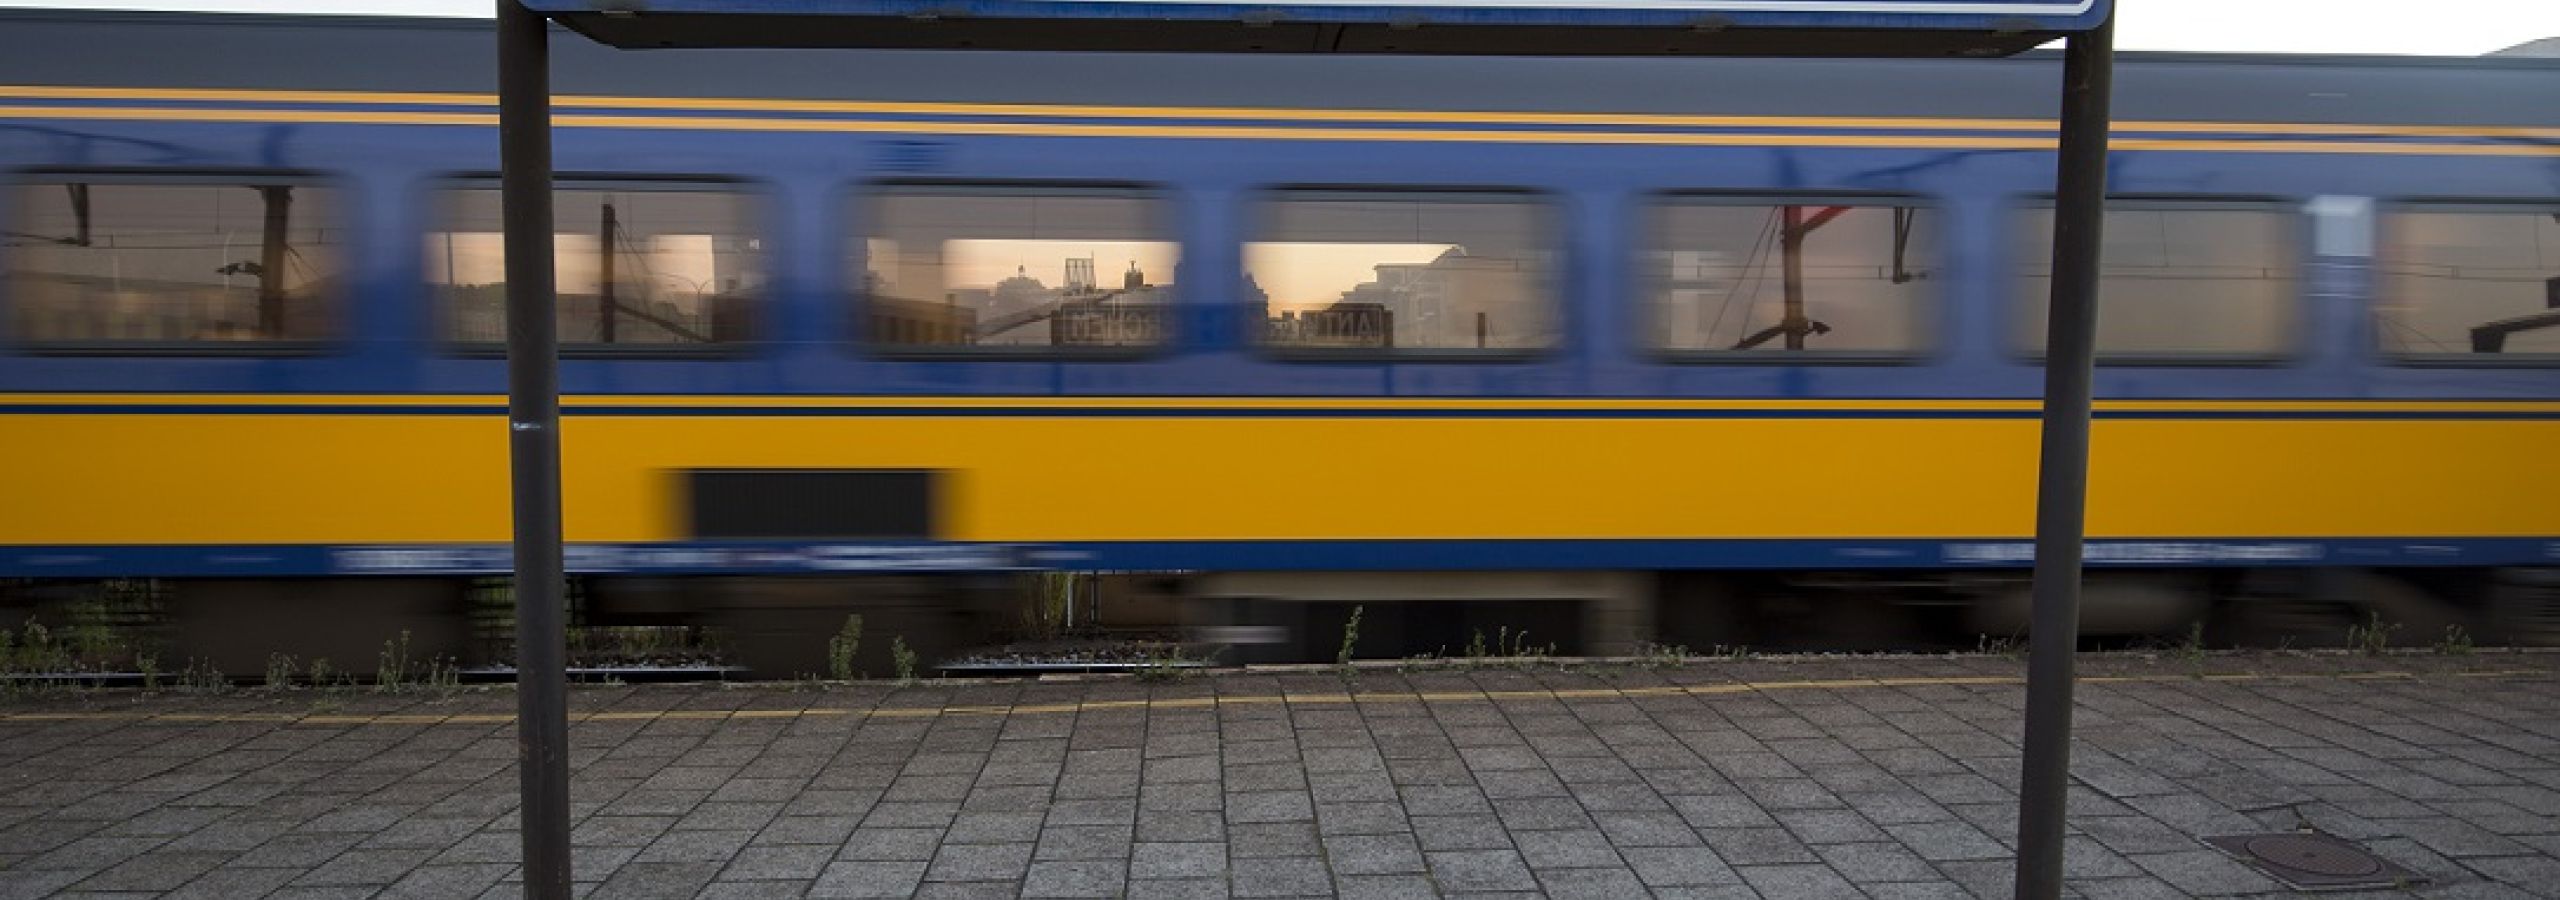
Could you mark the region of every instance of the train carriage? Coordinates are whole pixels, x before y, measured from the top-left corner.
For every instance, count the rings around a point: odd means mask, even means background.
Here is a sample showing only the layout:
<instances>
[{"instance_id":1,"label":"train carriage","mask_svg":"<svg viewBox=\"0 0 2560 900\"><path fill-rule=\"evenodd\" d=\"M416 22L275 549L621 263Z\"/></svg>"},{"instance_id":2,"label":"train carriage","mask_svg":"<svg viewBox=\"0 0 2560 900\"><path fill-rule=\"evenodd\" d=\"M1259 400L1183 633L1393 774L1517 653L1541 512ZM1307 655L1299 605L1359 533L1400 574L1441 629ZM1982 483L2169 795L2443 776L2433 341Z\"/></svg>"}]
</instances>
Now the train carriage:
<instances>
[{"instance_id":1,"label":"train carriage","mask_svg":"<svg viewBox=\"0 0 2560 900\"><path fill-rule=\"evenodd\" d=\"M1406 652L1509 616L1584 652L1625 652L1645 641L1766 642L1872 608L1896 635L1931 608L1968 634L2015 631L2031 524L2054 61L1515 60L809 52L618 54L564 42L555 85L566 537L592 603L651 619L749 622L774 672L810 666L803 636L872 584L960 640L942 586L1011 570L1143 571L1196 622L1284 640L1269 656L1306 655L1344 604L1412 601L1381 647ZM189 621L234 631L459 634L461 587L507 566L495 117L486 24L316 18L17 13L0 20L0 428L0 578L171 579ZM2163 632L2240 607L2333 604L2416 623L2535 624L2532 582L2560 553L2560 160L2560 69L2547 61L2129 56L2119 76L2089 507L2094 629Z\"/></svg>"}]
</instances>

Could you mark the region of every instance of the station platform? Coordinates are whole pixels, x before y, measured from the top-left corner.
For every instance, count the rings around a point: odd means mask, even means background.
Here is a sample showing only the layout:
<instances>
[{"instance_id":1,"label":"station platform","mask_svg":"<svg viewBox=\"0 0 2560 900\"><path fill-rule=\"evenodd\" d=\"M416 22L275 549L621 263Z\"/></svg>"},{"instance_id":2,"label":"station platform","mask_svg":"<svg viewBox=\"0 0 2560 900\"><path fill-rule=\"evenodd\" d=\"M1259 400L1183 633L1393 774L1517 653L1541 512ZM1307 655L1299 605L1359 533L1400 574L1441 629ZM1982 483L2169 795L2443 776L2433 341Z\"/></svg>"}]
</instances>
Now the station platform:
<instances>
[{"instance_id":1,"label":"station platform","mask_svg":"<svg viewBox=\"0 0 2560 900\"><path fill-rule=\"evenodd\" d=\"M2024 658L1994 654L1922 657L1762 657L1581 665L1537 661L1038 681L577 687L571 693L575 876L581 895L602 898L995 897L1126 898L1996 898L2010 895ZM2560 892L2560 655L2484 651L2472 654L2089 655L2082 659L2067 859L2069 896L2093 899L2293 896L2293 889L2202 839L2312 829L2357 843L2406 874L2348 897L2529 898ZM519 898L513 693L469 687L403 691L70 692L0 700L0 898Z\"/></svg>"}]
</instances>

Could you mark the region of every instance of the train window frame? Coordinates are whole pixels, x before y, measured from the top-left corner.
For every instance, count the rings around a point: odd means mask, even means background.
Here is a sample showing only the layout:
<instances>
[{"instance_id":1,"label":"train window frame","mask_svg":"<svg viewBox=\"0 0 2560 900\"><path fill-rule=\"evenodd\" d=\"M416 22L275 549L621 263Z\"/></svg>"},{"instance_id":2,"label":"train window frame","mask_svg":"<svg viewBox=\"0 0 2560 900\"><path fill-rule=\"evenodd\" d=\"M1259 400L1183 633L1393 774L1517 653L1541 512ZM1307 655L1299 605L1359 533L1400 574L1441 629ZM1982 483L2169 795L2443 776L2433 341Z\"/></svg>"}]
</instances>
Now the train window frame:
<instances>
[{"instance_id":1,"label":"train window frame","mask_svg":"<svg viewBox=\"0 0 2560 900\"><path fill-rule=\"evenodd\" d=\"M2441 352L2437 353L2396 352L2384 346L2383 306L2391 299L2382 265L2391 243L2391 231L2396 215L2407 212L2529 214L2538 213L2560 216L2560 197L2537 199L2414 196L2384 199L2375 203L2371 268L2363 311L2371 328L2370 351L2391 366L2434 369L2527 369L2560 368L2560 352L2518 353Z\"/></svg>"},{"instance_id":2,"label":"train window frame","mask_svg":"<svg viewBox=\"0 0 2560 900\"><path fill-rule=\"evenodd\" d=\"M332 212L345 236L340 262L343 271L352 272L367 251L361 213L365 201L354 180L334 172L307 168L141 167L71 167L43 166L10 169L0 175L0 189L10 198L0 202L0 228L13 224L23 213L17 200L21 189L34 185L70 183L73 178L89 184L245 186L253 182L298 187L308 186L330 191ZM17 298L8 295L5 279L0 279L0 347L12 354L45 357L282 358L304 358L331 355L342 350L348 338L355 305L345 279L338 290L317 295L326 310L327 327L321 337L270 341L88 340L40 340L18 334L13 313Z\"/></svg>"},{"instance_id":3,"label":"train window frame","mask_svg":"<svg viewBox=\"0 0 2560 900\"><path fill-rule=\"evenodd\" d=\"M773 186L765 180L735 175L609 172L559 172L553 178L551 192L619 187L639 189L728 193L741 199L746 207L739 217L765 245L765 295L752 307L744 340L695 344L669 343L612 343L559 341L557 354L560 359L597 360L730 360L755 356L761 346L773 341L777 299L773 288L782 267L774 265ZM506 342L461 340L450 334L443 288L425 278L423 253L417 286L429 317L432 343L448 358L503 359L507 356ZM502 183L500 174L480 170L428 178L423 186L424 227L412 232L420 246L451 218L445 197L455 190L499 190ZM555 215L554 233L560 233Z\"/></svg>"},{"instance_id":4,"label":"train window frame","mask_svg":"<svg viewBox=\"0 0 2560 900\"><path fill-rule=\"evenodd\" d=\"M2313 230L2302 209L2303 199L2269 194L2110 193L2104 197L2104 208L2152 208L2273 212L2287 224L2293 288L2284 299L2297 328L2280 349L2263 353L2126 353L2095 350L2094 365L2107 368L2275 368L2305 360L2310 350L2308 329L2314 311L2309 301ZM2042 366L2049 355L2043 347L2022 345L2014 331L2016 321L2034 304L2044 305L2049 315L2051 295L2030 296L2020 288L2022 264L2015 238L2038 231L2019 226L2017 213L2028 210L2050 210L2058 206L2054 194L2024 194L2024 201L2005 205L2004 254L2008 264L1997 272L2010 298L2009 315L1999 319L2000 342L2015 359ZM2103 291L2103 265L2099 285Z\"/></svg>"},{"instance_id":5,"label":"train window frame","mask_svg":"<svg viewBox=\"0 0 2560 900\"><path fill-rule=\"evenodd\" d=\"M980 196L995 192L1055 192L1058 196L1113 197L1142 201L1146 226L1174 247L1176 265L1191 255L1189 243L1183 239L1181 197L1173 185L1116 179L933 178L876 178L859 182L839 198L838 208L847 213L837 269L844 282L836 293L850 314L839 342L859 357L899 362L1139 362L1165 359L1180 353L1185 343L1184 311L1189 308L1190 291L1178 282L1168 286L1166 306L1171 317L1163 340L1152 344L1082 346L975 344L899 344L880 341L867 329L871 297L860 286L870 263L867 242L874 236L880 202L894 194Z\"/></svg>"},{"instance_id":6,"label":"train window frame","mask_svg":"<svg viewBox=\"0 0 2560 900\"><path fill-rule=\"evenodd\" d=\"M1518 185L1361 183L1297 183L1260 186L1243 194L1242 232L1236 246L1239 283L1249 273L1244 257L1270 228L1274 201L1293 195L1327 195L1384 198L1508 198L1532 208L1533 228L1554 261L1536 282L1553 314L1557 339L1545 346L1510 348L1385 348L1292 346L1265 341L1258 332L1259 323L1252 323L1241 293L1237 298L1238 318L1256 330L1239 336L1249 353L1264 360L1287 363L1416 364L1525 364L1551 361L1572 352L1576 319L1569 296L1573 249L1570 245L1568 195L1551 189Z\"/></svg>"},{"instance_id":7,"label":"train window frame","mask_svg":"<svg viewBox=\"0 0 2560 900\"><path fill-rule=\"evenodd\" d=\"M1943 219L1949 206L1933 195L1889 192L1798 192L1676 188L1649 192L1637 197L1635 233L1639 244L1632 248L1628 336L1638 357L1656 364L1691 366L1741 366L1764 365L1797 366L1913 366L1926 364L1939 357L1945 344L1945 315L1949 309L1945 274L1954 258L1943 243L1936 245L1938 276L1923 290L1913 314L1915 343L1909 351L1819 350L1774 353L1748 350L1691 349L1660 346L1650 339L1648 324L1660 280L1645 262L1645 255L1654 252L1661 230L1655 213L1673 205L1749 208L1822 205L1908 208L1936 213Z\"/></svg>"}]
</instances>

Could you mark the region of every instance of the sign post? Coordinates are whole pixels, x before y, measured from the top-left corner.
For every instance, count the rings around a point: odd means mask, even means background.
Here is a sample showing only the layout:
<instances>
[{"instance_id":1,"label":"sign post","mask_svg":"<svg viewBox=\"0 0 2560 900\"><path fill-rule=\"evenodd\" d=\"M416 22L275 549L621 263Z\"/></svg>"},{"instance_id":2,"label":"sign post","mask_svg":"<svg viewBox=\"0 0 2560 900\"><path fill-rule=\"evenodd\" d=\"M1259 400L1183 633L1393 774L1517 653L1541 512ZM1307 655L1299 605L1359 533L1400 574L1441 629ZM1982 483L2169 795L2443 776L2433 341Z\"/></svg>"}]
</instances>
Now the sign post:
<instances>
[{"instance_id":1,"label":"sign post","mask_svg":"<svg viewBox=\"0 0 2560 900\"><path fill-rule=\"evenodd\" d=\"M2049 900L2060 897L2083 554L2097 294L2104 202L2113 51L2111 18L2093 30L2068 37L2064 69L2037 510L2028 678L2022 756L2015 896L2024 900Z\"/></svg>"},{"instance_id":2,"label":"sign post","mask_svg":"<svg viewBox=\"0 0 2560 900\"><path fill-rule=\"evenodd\" d=\"M547 21L514 0L497 0L504 249L517 666L519 809L526 897L536 900L567 900L571 897L564 610L564 560L560 491L560 460Z\"/></svg>"}]
</instances>

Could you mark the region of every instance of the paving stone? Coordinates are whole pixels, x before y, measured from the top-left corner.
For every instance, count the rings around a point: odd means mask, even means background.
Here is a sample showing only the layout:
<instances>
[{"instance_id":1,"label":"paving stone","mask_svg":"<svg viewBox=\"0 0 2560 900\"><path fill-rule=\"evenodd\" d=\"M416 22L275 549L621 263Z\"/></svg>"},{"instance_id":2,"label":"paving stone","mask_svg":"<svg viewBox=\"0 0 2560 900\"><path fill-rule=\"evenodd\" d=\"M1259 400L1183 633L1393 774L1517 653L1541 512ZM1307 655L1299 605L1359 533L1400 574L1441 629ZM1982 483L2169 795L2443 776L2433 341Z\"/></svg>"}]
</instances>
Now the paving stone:
<instances>
[{"instance_id":1,"label":"paving stone","mask_svg":"<svg viewBox=\"0 0 2560 900\"><path fill-rule=\"evenodd\" d=\"M1851 881L1863 885L1878 883L1927 881L1936 878L1936 872L1921 857L1902 845L1889 843L1850 843L1828 844L1814 848L1822 860Z\"/></svg>"},{"instance_id":2,"label":"paving stone","mask_svg":"<svg viewBox=\"0 0 2560 900\"><path fill-rule=\"evenodd\" d=\"M1309 795L1301 791L1257 791L1228 793L1226 803L1226 819L1233 824L1313 821L1314 817L1313 803Z\"/></svg>"},{"instance_id":3,"label":"paving stone","mask_svg":"<svg viewBox=\"0 0 2560 900\"><path fill-rule=\"evenodd\" d=\"M1528 865L1534 869L1599 868L1615 867L1624 864L1604 833L1594 830L1521 831L1513 835L1518 850Z\"/></svg>"},{"instance_id":4,"label":"paving stone","mask_svg":"<svg viewBox=\"0 0 2560 900\"><path fill-rule=\"evenodd\" d=\"M2211 896L2278 891L2283 886L2264 875L2243 866L2218 851L2196 849L2170 853L2133 855L2128 858L2147 872L2191 896Z\"/></svg>"},{"instance_id":5,"label":"paving stone","mask_svg":"<svg viewBox=\"0 0 2560 900\"><path fill-rule=\"evenodd\" d=\"M1433 878L1446 892L1536 890L1536 882L1517 850L1501 849L1497 850L1466 850L1429 852L1425 854Z\"/></svg>"},{"instance_id":6,"label":"paving stone","mask_svg":"<svg viewBox=\"0 0 2560 900\"><path fill-rule=\"evenodd\" d=\"M622 900L629 897L633 900L671 900L696 897L718 872L719 864L692 862L647 863L636 862L619 867L596 891L599 896Z\"/></svg>"},{"instance_id":7,"label":"paving stone","mask_svg":"<svg viewBox=\"0 0 2560 900\"><path fill-rule=\"evenodd\" d=\"M434 852L420 849L392 849L370 850L359 849L348 851L311 870L292 883L305 886L357 885L389 885L431 857Z\"/></svg>"},{"instance_id":8,"label":"paving stone","mask_svg":"<svg viewBox=\"0 0 2560 900\"><path fill-rule=\"evenodd\" d=\"M1110 898L1122 896L1128 880L1128 866L1125 861L1111 860L1107 861L1058 861L1033 863L1025 876L1021 897Z\"/></svg>"},{"instance_id":9,"label":"paving stone","mask_svg":"<svg viewBox=\"0 0 2560 900\"><path fill-rule=\"evenodd\" d=\"M102 892L153 892L174 890L221 865L229 855L215 852L167 852L153 851L127 859L79 881L75 886L82 890Z\"/></svg>"},{"instance_id":10,"label":"paving stone","mask_svg":"<svg viewBox=\"0 0 2560 900\"><path fill-rule=\"evenodd\" d=\"M1891 838L1860 813L1843 809L1839 810L1787 810L1774 813L1775 818L1801 841L1810 845L1885 841Z\"/></svg>"},{"instance_id":11,"label":"paving stone","mask_svg":"<svg viewBox=\"0 0 2560 900\"><path fill-rule=\"evenodd\" d=\"M1733 884L1737 878L1732 868L1714 852L1701 848L1629 848L1620 851L1620 855L1644 884L1655 888Z\"/></svg>"},{"instance_id":12,"label":"paving stone","mask_svg":"<svg viewBox=\"0 0 2560 900\"><path fill-rule=\"evenodd\" d=\"M1617 900L1646 897L1649 892L1635 872L1622 868L1578 868L1574 869L1540 869L1535 874L1545 896L1554 900Z\"/></svg>"},{"instance_id":13,"label":"paving stone","mask_svg":"<svg viewBox=\"0 0 2560 900\"><path fill-rule=\"evenodd\" d=\"M1428 876L1406 874L1402 875L1344 875L1336 877L1333 895L1341 900L1421 900L1440 897L1439 889Z\"/></svg>"},{"instance_id":14,"label":"paving stone","mask_svg":"<svg viewBox=\"0 0 2560 900\"><path fill-rule=\"evenodd\" d=\"M1414 837L1409 834L1351 835L1329 836L1323 839L1326 860L1333 871L1340 876L1420 873L1425 871L1424 859Z\"/></svg>"},{"instance_id":15,"label":"paving stone","mask_svg":"<svg viewBox=\"0 0 2560 900\"><path fill-rule=\"evenodd\" d=\"M1568 797L1496 799L1494 805L1502 824L1512 830L1572 829L1597 827L1591 817L1579 804Z\"/></svg>"},{"instance_id":16,"label":"paving stone","mask_svg":"<svg viewBox=\"0 0 2560 900\"><path fill-rule=\"evenodd\" d=\"M1135 830L1137 840L1149 842L1179 842L1222 841L1227 839L1227 826L1223 813L1197 812L1150 812L1141 816Z\"/></svg>"},{"instance_id":17,"label":"paving stone","mask_svg":"<svg viewBox=\"0 0 2560 900\"><path fill-rule=\"evenodd\" d=\"M1772 865L1768 866L1738 866L1733 870L1753 888L1768 897L1854 897L1860 892L1827 865Z\"/></svg>"},{"instance_id":18,"label":"paving stone","mask_svg":"<svg viewBox=\"0 0 2560 900\"><path fill-rule=\"evenodd\" d=\"M1994 839L1968 824L1959 822L1944 822L1892 826L1885 829L1897 840L1925 859L1934 862L2005 858L2010 852Z\"/></svg>"},{"instance_id":19,"label":"paving stone","mask_svg":"<svg viewBox=\"0 0 2560 900\"><path fill-rule=\"evenodd\" d=\"M908 898L916 892L926 871L926 862L908 862L838 861L830 863L809 889L808 896L814 898Z\"/></svg>"},{"instance_id":20,"label":"paving stone","mask_svg":"<svg viewBox=\"0 0 2560 900\"><path fill-rule=\"evenodd\" d=\"M1130 883L1128 900L1225 900L1231 896L1228 881L1223 878L1189 878L1185 879L1133 879Z\"/></svg>"},{"instance_id":21,"label":"paving stone","mask_svg":"<svg viewBox=\"0 0 2560 900\"><path fill-rule=\"evenodd\" d=\"M1321 849L1316 829L1310 821L1230 825L1228 829L1230 855L1236 858L1248 858L1320 855Z\"/></svg>"},{"instance_id":22,"label":"paving stone","mask_svg":"<svg viewBox=\"0 0 2560 900\"><path fill-rule=\"evenodd\" d=\"M927 828L866 828L856 828L842 847L838 857L847 860L870 861L900 860L907 861L927 861L933 858L942 838L942 830Z\"/></svg>"},{"instance_id":23,"label":"paving stone","mask_svg":"<svg viewBox=\"0 0 2560 900\"><path fill-rule=\"evenodd\" d=\"M1700 836L1676 814L1669 812L1593 812L1592 818L1613 844L1624 847L1662 847L1697 846L1701 844Z\"/></svg>"},{"instance_id":24,"label":"paving stone","mask_svg":"<svg viewBox=\"0 0 2560 900\"><path fill-rule=\"evenodd\" d=\"M1237 859L1233 861L1231 882L1233 895L1239 897L1310 897L1331 893L1331 877L1322 859L1314 857L1278 857L1271 858Z\"/></svg>"},{"instance_id":25,"label":"paving stone","mask_svg":"<svg viewBox=\"0 0 2560 900\"><path fill-rule=\"evenodd\" d=\"M961 812L945 833L944 841L955 843L1003 843L1036 841L1048 814L1041 812Z\"/></svg>"},{"instance_id":26,"label":"paving stone","mask_svg":"<svg viewBox=\"0 0 2560 900\"><path fill-rule=\"evenodd\" d=\"M1213 878L1226 876L1228 869L1227 845L1223 843L1139 843L1134 845L1129 857L1131 878L1139 880Z\"/></svg>"},{"instance_id":27,"label":"paving stone","mask_svg":"<svg viewBox=\"0 0 2560 900\"><path fill-rule=\"evenodd\" d=\"M387 888L381 896L387 900L439 900L445 898L472 896L502 882L518 867L511 863L482 863L476 864L424 865L410 870Z\"/></svg>"},{"instance_id":28,"label":"paving stone","mask_svg":"<svg viewBox=\"0 0 2560 900\"><path fill-rule=\"evenodd\" d=\"M232 860L230 864L247 867L274 867L309 868L318 866L361 842L364 837L359 834L331 833L327 834L288 834L279 836ZM45 857L40 857L33 865L42 865Z\"/></svg>"},{"instance_id":29,"label":"paving stone","mask_svg":"<svg viewBox=\"0 0 2560 900\"><path fill-rule=\"evenodd\" d=\"M755 881L716 881L704 888L697 896L697 900L798 900L807 896L812 884L807 880L759 880Z\"/></svg>"},{"instance_id":30,"label":"paving stone","mask_svg":"<svg viewBox=\"0 0 2560 900\"><path fill-rule=\"evenodd\" d=\"M1513 838L1498 820L1485 816L1462 815L1448 816L1415 817L1412 822L1417 842L1425 851L1495 849L1513 847Z\"/></svg>"},{"instance_id":31,"label":"paving stone","mask_svg":"<svg viewBox=\"0 0 2560 900\"><path fill-rule=\"evenodd\" d=\"M926 877L928 881L980 881L1021 879L1028 867L1035 845L1028 843L992 844L963 844L943 843L935 855Z\"/></svg>"},{"instance_id":32,"label":"paving stone","mask_svg":"<svg viewBox=\"0 0 2560 900\"><path fill-rule=\"evenodd\" d=\"M690 862L723 863L736 855L756 834L750 829L699 831L668 831L639 852L636 861L645 863Z\"/></svg>"},{"instance_id":33,"label":"paving stone","mask_svg":"<svg viewBox=\"0 0 2560 900\"><path fill-rule=\"evenodd\" d=\"M1098 826L1053 826L1039 830L1034 860L1053 861L1127 859L1133 842L1133 828L1129 826L1102 825Z\"/></svg>"},{"instance_id":34,"label":"paving stone","mask_svg":"<svg viewBox=\"0 0 2560 900\"><path fill-rule=\"evenodd\" d=\"M838 851L822 845L767 845L743 847L729 860L718 876L723 881L774 880L808 881L819 877Z\"/></svg>"},{"instance_id":35,"label":"paving stone","mask_svg":"<svg viewBox=\"0 0 2560 900\"><path fill-rule=\"evenodd\" d=\"M760 830L751 844L807 844L840 845L849 840L855 831L857 817L813 816L781 816Z\"/></svg>"},{"instance_id":36,"label":"paving stone","mask_svg":"<svg viewBox=\"0 0 2560 900\"><path fill-rule=\"evenodd\" d=\"M1388 834L1409 831L1409 825L1406 813L1398 803L1388 802L1352 802L1317 804L1317 822L1320 833L1325 835L1350 834Z\"/></svg>"}]
</instances>

